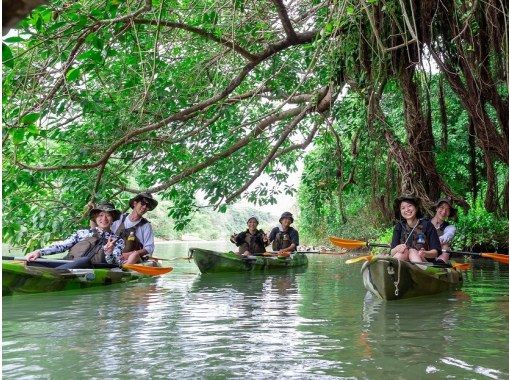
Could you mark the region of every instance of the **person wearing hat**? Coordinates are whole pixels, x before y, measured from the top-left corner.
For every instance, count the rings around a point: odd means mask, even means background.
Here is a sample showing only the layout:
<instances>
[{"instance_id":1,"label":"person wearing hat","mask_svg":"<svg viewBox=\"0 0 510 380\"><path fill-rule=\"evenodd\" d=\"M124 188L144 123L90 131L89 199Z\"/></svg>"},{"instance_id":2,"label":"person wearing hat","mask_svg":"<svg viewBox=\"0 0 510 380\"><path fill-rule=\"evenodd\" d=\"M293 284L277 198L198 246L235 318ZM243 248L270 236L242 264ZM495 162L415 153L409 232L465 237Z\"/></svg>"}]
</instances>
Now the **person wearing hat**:
<instances>
[{"instance_id":1,"label":"person wearing hat","mask_svg":"<svg viewBox=\"0 0 510 380\"><path fill-rule=\"evenodd\" d=\"M441 245L436 230L430 221L424 218L420 205L420 200L413 196L401 196L395 200L394 207L395 217L398 221L394 228L391 246L391 254L396 258L400 260L415 262L434 261L441 250Z\"/></svg>"},{"instance_id":2,"label":"person wearing hat","mask_svg":"<svg viewBox=\"0 0 510 380\"><path fill-rule=\"evenodd\" d=\"M121 213L109 202L103 202L94 207L89 213L90 220L94 222L96 227L88 229L79 230L62 242L48 247L36 250L26 255L26 261L32 261L42 256L55 254L69 250L68 255L63 259L74 260L70 263L66 263L56 268L60 269L92 268L94 264L106 263L118 265L122 264L121 257L124 246L124 241L112 232L111 227L113 222L118 219Z\"/></svg>"},{"instance_id":3,"label":"person wearing hat","mask_svg":"<svg viewBox=\"0 0 510 380\"><path fill-rule=\"evenodd\" d=\"M299 235L297 230L290 226L294 222L293 215L289 212L284 212L281 216L279 220L280 225L272 229L269 236L269 240L272 244L272 248L274 252L278 252L280 254L289 254L297 249L299 245Z\"/></svg>"},{"instance_id":4,"label":"person wearing hat","mask_svg":"<svg viewBox=\"0 0 510 380\"><path fill-rule=\"evenodd\" d=\"M269 240L263 230L257 228L259 223L258 219L254 215L248 219L247 224L247 230L237 234L231 235L230 241L235 244L239 247L239 254L243 256L260 255L266 251L265 247L269 244Z\"/></svg>"},{"instance_id":5,"label":"person wearing hat","mask_svg":"<svg viewBox=\"0 0 510 380\"><path fill-rule=\"evenodd\" d=\"M154 234L151 224L143 215L148 211L152 211L159 204L150 193L142 192L129 200L129 205L132 209L130 213L122 214L120 218L112 224L112 229L116 234L124 239L125 245L122 255L124 262L128 264L141 262L143 258L148 258L153 254L154 248Z\"/></svg>"},{"instance_id":6,"label":"person wearing hat","mask_svg":"<svg viewBox=\"0 0 510 380\"><path fill-rule=\"evenodd\" d=\"M453 204L450 198L445 197L439 199L435 204L435 216L430 220L436 229L441 244L442 252L437 258L437 260L445 263L449 261L449 253L446 251L450 249L450 244L455 234L456 230L455 226L449 223L447 220L456 219L457 211L453 206Z\"/></svg>"}]
</instances>

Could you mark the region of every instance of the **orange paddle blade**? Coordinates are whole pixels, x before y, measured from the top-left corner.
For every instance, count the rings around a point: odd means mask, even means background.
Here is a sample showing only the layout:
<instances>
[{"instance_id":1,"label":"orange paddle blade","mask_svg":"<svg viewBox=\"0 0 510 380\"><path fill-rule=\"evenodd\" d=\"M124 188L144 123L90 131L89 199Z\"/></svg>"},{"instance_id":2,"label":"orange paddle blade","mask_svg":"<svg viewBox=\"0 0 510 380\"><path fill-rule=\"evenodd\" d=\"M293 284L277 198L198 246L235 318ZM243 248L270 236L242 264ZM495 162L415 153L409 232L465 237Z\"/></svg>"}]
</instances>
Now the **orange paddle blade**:
<instances>
[{"instance_id":1,"label":"orange paddle blade","mask_svg":"<svg viewBox=\"0 0 510 380\"><path fill-rule=\"evenodd\" d=\"M156 276L165 274L170 272L174 269L171 267L154 267L146 266L138 264L125 264L122 266L124 270L125 269L132 270L137 272L143 274L151 276Z\"/></svg>"},{"instance_id":2,"label":"orange paddle blade","mask_svg":"<svg viewBox=\"0 0 510 380\"><path fill-rule=\"evenodd\" d=\"M335 245L343 248L350 249L356 249L364 247L366 247L368 243L361 241L345 239L334 237L329 237L330 241Z\"/></svg>"},{"instance_id":3,"label":"orange paddle blade","mask_svg":"<svg viewBox=\"0 0 510 380\"><path fill-rule=\"evenodd\" d=\"M465 271L467 270L471 267L470 263L453 263L451 267L457 270Z\"/></svg>"},{"instance_id":4,"label":"orange paddle blade","mask_svg":"<svg viewBox=\"0 0 510 380\"><path fill-rule=\"evenodd\" d=\"M509 263L509 257L510 256L497 253L481 253L480 255L483 257L490 258L494 260L508 265Z\"/></svg>"},{"instance_id":5,"label":"orange paddle blade","mask_svg":"<svg viewBox=\"0 0 510 380\"><path fill-rule=\"evenodd\" d=\"M346 264L349 264L358 262L362 261L366 261L370 262L372 260L373 256L372 255L368 255L366 256L362 256L347 260L346 259Z\"/></svg>"}]
</instances>

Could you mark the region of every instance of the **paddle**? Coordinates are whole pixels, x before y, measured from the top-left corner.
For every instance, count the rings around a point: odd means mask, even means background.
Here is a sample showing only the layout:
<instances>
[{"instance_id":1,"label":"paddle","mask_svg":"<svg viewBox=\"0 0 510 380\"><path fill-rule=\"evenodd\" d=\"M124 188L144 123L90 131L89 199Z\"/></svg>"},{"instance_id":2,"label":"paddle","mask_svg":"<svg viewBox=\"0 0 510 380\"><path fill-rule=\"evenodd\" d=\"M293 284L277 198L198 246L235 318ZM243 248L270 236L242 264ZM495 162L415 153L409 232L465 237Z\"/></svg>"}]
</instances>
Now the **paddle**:
<instances>
[{"instance_id":1,"label":"paddle","mask_svg":"<svg viewBox=\"0 0 510 380\"><path fill-rule=\"evenodd\" d=\"M122 267L123 269L132 270L145 275L153 276L162 275L170 272L174 269L171 267L151 267L138 264L124 264ZM60 262L63 264L71 262L70 260L59 260L43 259L39 258L34 261L45 263L54 262ZM2 256L2 260L22 261L27 262L26 258L22 257ZM117 266L109 266L113 268ZM101 265L97 266L101 268Z\"/></svg>"},{"instance_id":2,"label":"paddle","mask_svg":"<svg viewBox=\"0 0 510 380\"><path fill-rule=\"evenodd\" d=\"M507 265L509 264L509 256L507 255L502 254L498 253L480 253L472 252L452 251L448 250L445 252L456 254L475 256L489 258Z\"/></svg>"},{"instance_id":3,"label":"paddle","mask_svg":"<svg viewBox=\"0 0 510 380\"><path fill-rule=\"evenodd\" d=\"M173 269L173 267L156 267L146 266L138 264L125 264L121 266L123 267L121 268L131 270L147 275L152 276L156 276L165 274L171 272Z\"/></svg>"},{"instance_id":4,"label":"paddle","mask_svg":"<svg viewBox=\"0 0 510 380\"><path fill-rule=\"evenodd\" d=\"M373 256L372 255L369 255L365 256L361 256L347 260L345 262L346 264L350 264L362 261L368 261L368 262L372 260Z\"/></svg>"},{"instance_id":5,"label":"paddle","mask_svg":"<svg viewBox=\"0 0 510 380\"><path fill-rule=\"evenodd\" d=\"M343 248L350 249L357 249L365 247L379 247L390 248L390 245L386 244L376 243L370 243L363 241L346 239L335 237L329 237L330 240L333 244ZM505 264L509 264L509 259L508 255L501 254L497 253L482 253L470 252L454 251L448 250L445 252L452 254L452 253L457 254L475 256L489 258L494 260Z\"/></svg>"},{"instance_id":6,"label":"paddle","mask_svg":"<svg viewBox=\"0 0 510 380\"><path fill-rule=\"evenodd\" d=\"M329 237L330 241L335 245L343 248L350 249L357 249L365 247L377 247L390 248L389 244L374 243L370 243L363 241L346 239L334 237Z\"/></svg>"}]
</instances>

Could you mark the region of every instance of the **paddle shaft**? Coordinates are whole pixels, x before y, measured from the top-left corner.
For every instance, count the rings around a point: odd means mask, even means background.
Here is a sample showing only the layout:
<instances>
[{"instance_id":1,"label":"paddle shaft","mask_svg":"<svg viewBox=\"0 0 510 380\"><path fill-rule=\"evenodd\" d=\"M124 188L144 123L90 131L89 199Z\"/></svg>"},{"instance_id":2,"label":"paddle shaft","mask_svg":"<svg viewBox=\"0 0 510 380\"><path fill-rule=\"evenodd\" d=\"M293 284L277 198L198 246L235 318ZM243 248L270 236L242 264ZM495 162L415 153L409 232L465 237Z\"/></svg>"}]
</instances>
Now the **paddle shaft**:
<instances>
[{"instance_id":1,"label":"paddle shaft","mask_svg":"<svg viewBox=\"0 0 510 380\"><path fill-rule=\"evenodd\" d=\"M475 256L483 257L483 253L473 252L460 251L456 251L446 250L447 253L452 254L468 255Z\"/></svg>"}]
</instances>

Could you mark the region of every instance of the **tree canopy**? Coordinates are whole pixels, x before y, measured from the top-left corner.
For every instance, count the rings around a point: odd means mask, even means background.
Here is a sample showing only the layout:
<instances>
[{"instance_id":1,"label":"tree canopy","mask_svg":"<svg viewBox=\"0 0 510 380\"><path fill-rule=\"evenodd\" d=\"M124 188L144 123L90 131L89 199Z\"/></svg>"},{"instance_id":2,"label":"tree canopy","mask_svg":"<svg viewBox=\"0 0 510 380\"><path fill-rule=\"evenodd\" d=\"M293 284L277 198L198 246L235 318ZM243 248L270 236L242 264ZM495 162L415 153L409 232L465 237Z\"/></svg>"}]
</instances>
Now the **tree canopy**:
<instances>
[{"instance_id":1,"label":"tree canopy","mask_svg":"<svg viewBox=\"0 0 510 380\"><path fill-rule=\"evenodd\" d=\"M150 191L171 202L168 214L184 225L197 206L195 199L197 193L220 210L243 195L259 203L275 203L275 193L296 191L284 185L303 149L318 139L329 139L341 149L339 142L349 136L355 152L365 149L355 139L368 131L382 152L388 152L387 163L399 170L395 192L415 192L430 201L442 192L467 205L463 195L438 174L432 127L430 73L423 68L432 61L439 71L444 91L452 92L467 115L464 125L485 166L487 210L508 209L508 200L497 181L497 165L508 168L507 3L498 1L363 1L274 0L270 1L116 0L101 2L73 1L51 1L36 8L18 23L3 43L3 180L4 240L12 242L47 240L82 221L87 205L104 198L124 204L135 192ZM357 108L366 118L343 131L334 128L346 94L358 96ZM251 186L262 173L268 174L277 186ZM324 155L338 164L343 174L342 157L325 150ZM377 170L369 174L379 184L385 176ZM445 116L445 139L453 127ZM390 116L394 111L401 113L397 126Z\"/></svg>"}]
</instances>

